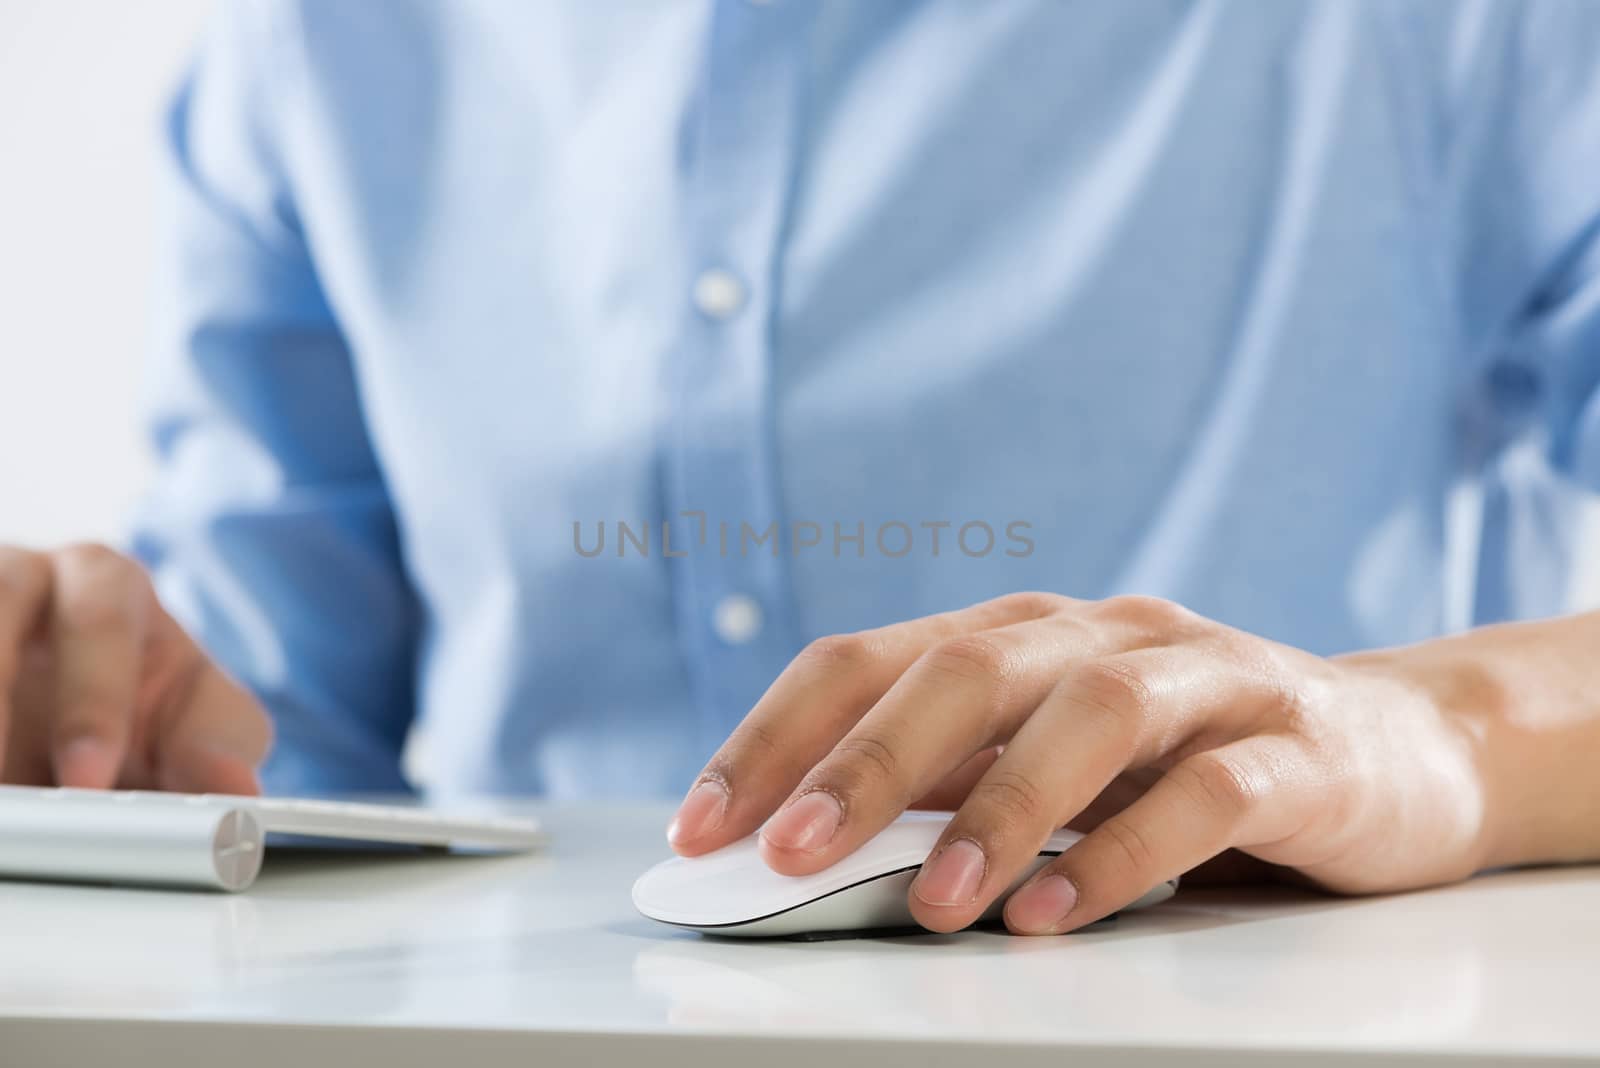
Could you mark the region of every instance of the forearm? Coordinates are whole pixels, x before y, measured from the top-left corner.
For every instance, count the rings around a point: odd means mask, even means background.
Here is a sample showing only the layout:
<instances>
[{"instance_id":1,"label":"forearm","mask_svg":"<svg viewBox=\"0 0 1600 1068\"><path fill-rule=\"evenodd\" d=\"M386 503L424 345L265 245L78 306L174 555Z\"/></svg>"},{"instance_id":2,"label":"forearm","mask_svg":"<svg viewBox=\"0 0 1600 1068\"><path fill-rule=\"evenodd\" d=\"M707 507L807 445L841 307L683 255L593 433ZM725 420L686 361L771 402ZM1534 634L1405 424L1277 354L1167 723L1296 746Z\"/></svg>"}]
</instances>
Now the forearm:
<instances>
[{"instance_id":1,"label":"forearm","mask_svg":"<svg viewBox=\"0 0 1600 1068\"><path fill-rule=\"evenodd\" d=\"M1378 659L1424 689L1462 733L1481 775L1483 796L1482 867L1600 859L1600 612L1543 621L1485 627L1465 634L1380 653L1365 653L1348 659L1370 662Z\"/></svg>"}]
</instances>

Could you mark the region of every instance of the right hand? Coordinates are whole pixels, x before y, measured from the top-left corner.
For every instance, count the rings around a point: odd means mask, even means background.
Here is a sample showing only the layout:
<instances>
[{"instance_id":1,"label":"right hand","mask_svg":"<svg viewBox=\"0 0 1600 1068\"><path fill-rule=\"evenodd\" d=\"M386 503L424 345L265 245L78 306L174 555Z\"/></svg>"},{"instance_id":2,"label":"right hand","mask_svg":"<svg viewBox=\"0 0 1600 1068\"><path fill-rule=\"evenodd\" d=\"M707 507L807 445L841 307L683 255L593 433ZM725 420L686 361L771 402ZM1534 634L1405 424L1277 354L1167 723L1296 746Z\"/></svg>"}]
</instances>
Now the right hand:
<instances>
[{"instance_id":1,"label":"right hand","mask_svg":"<svg viewBox=\"0 0 1600 1068\"><path fill-rule=\"evenodd\" d=\"M271 724L260 703L215 665L160 604L148 575L138 563L103 545L77 545L42 553L0 545L0 783L252 794L260 792L256 772L271 744Z\"/></svg>"}]
</instances>

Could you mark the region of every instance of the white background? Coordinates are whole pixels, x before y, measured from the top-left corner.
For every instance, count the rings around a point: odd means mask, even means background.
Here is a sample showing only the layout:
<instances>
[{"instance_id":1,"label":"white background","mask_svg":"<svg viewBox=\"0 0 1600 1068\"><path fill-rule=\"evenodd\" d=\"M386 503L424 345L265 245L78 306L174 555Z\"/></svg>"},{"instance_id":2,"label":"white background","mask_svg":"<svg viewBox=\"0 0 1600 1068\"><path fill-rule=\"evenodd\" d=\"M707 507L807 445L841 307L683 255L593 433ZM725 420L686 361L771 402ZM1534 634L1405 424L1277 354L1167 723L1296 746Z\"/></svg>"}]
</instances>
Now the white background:
<instances>
[{"instance_id":1,"label":"white background","mask_svg":"<svg viewBox=\"0 0 1600 1068\"><path fill-rule=\"evenodd\" d=\"M47 545L71 539L118 539L149 467L138 419L138 392L148 335L148 285L160 111L204 20L208 0L0 0L0 543ZM1600 604L1600 558L1597 551L1575 593L1574 605ZM1600 546L1598 518L1590 541Z\"/></svg>"},{"instance_id":2,"label":"white background","mask_svg":"<svg viewBox=\"0 0 1600 1068\"><path fill-rule=\"evenodd\" d=\"M209 9L206 0L0 0L0 542L42 545L75 538L118 538L149 467L138 418L138 391L149 334L148 292L160 112Z\"/></svg>"}]
</instances>

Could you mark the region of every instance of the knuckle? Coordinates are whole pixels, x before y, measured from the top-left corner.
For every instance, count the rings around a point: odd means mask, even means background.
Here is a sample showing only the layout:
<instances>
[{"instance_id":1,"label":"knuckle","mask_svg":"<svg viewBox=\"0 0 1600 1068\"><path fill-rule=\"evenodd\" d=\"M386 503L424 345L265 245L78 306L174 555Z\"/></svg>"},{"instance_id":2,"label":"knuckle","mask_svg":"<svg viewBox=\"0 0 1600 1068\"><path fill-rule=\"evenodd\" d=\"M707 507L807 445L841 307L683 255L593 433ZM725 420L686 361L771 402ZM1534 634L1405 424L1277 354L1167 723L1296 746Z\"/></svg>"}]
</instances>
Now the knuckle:
<instances>
[{"instance_id":1,"label":"knuckle","mask_svg":"<svg viewBox=\"0 0 1600 1068\"><path fill-rule=\"evenodd\" d=\"M130 727L135 714L133 693L126 692L104 679L87 678L76 680L59 691L57 701L51 713L52 729L58 744L82 737L91 737L113 743Z\"/></svg>"},{"instance_id":2,"label":"knuckle","mask_svg":"<svg viewBox=\"0 0 1600 1068\"><path fill-rule=\"evenodd\" d=\"M1155 705L1155 695L1151 685L1139 670L1123 661L1111 659L1090 661L1072 671L1064 684L1064 691L1070 700L1092 716L1113 725L1114 733L1134 732L1150 717Z\"/></svg>"},{"instance_id":3,"label":"knuckle","mask_svg":"<svg viewBox=\"0 0 1600 1068\"><path fill-rule=\"evenodd\" d=\"M125 627L135 622L140 603L139 592L146 581L142 569L131 560L109 547L96 543L78 543L58 550L54 557L60 580L55 587L56 611L63 620L76 629L97 632Z\"/></svg>"},{"instance_id":4,"label":"knuckle","mask_svg":"<svg viewBox=\"0 0 1600 1068\"><path fill-rule=\"evenodd\" d=\"M1300 733L1313 733L1316 716L1314 710L1318 703L1312 691L1312 685L1300 674L1289 671L1269 671L1263 684L1266 690L1269 708L1274 718Z\"/></svg>"},{"instance_id":5,"label":"knuckle","mask_svg":"<svg viewBox=\"0 0 1600 1068\"><path fill-rule=\"evenodd\" d=\"M1012 683L1019 669L1016 654L1001 642L987 634L970 634L942 641L924 656L924 668L937 675L948 677L963 683L993 688L1005 688Z\"/></svg>"},{"instance_id":6,"label":"knuckle","mask_svg":"<svg viewBox=\"0 0 1600 1068\"><path fill-rule=\"evenodd\" d=\"M831 781L839 781L851 794L860 791L871 781L899 784L902 778L903 764L894 744L871 733L858 733L841 740L835 750L835 757L825 773Z\"/></svg>"},{"instance_id":7,"label":"knuckle","mask_svg":"<svg viewBox=\"0 0 1600 1068\"><path fill-rule=\"evenodd\" d=\"M1046 795L1037 782L1027 775L1016 770L995 770L981 780L973 789L971 799L991 813L998 815L1001 822L1009 826L1037 824L1046 821L1049 808Z\"/></svg>"},{"instance_id":8,"label":"knuckle","mask_svg":"<svg viewBox=\"0 0 1600 1068\"><path fill-rule=\"evenodd\" d=\"M93 573L117 571L134 566L131 561L116 550L102 543L94 542L77 542L63 546L54 553L58 566L65 570Z\"/></svg>"},{"instance_id":9,"label":"knuckle","mask_svg":"<svg viewBox=\"0 0 1600 1068\"><path fill-rule=\"evenodd\" d=\"M1102 601L1101 610L1110 617L1130 624L1142 631L1156 633L1165 633L1184 629L1194 618L1193 613L1174 602L1163 598L1144 595L1122 595Z\"/></svg>"},{"instance_id":10,"label":"knuckle","mask_svg":"<svg viewBox=\"0 0 1600 1068\"><path fill-rule=\"evenodd\" d=\"M1236 822L1258 802L1259 789L1251 776L1230 759L1202 753L1174 766L1167 774L1194 804L1227 823Z\"/></svg>"},{"instance_id":11,"label":"knuckle","mask_svg":"<svg viewBox=\"0 0 1600 1068\"><path fill-rule=\"evenodd\" d=\"M1098 831L1115 858L1130 872L1144 872L1154 864L1155 855L1148 840L1132 823L1122 817L1113 817L1102 824Z\"/></svg>"},{"instance_id":12,"label":"knuckle","mask_svg":"<svg viewBox=\"0 0 1600 1068\"><path fill-rule=\"evenodd\" d=\"M731 765L771 759L782 754L783 748L775 732L765 724L752 721L744 724L737 730L734 737L715 763L725 771L731 769Z\"/></svg>"},{"instance_id":13,"label":"knuckle","mask_svg":"<svg viewBox=\"0 0 1600 1068\"><path fill-rule=\"evenodd\" d=\"M799 658L802 663L829 672L839 672L853 670L871 661L876 655L873 642L862 633L846 633L826 636L811 641L801 653Z\"/></svg>"},{"instance_id":14,"label":"knuckle","mask_svg":"<svg viewBox=\"0 0 1600 1068\"><path fill-rule=\"evenodd\" d=\"M748 748L762 754L770 754L780 750L780 743L774 731L766 725L758 721L751 721L744 724L739 731L741 739Z\"/></svg>"},{"instance_id":15,"label":"knuckle","mask_svg":"<svg viewBox=\"0 0 1600 1068\"><path fill-rule=\"evenodd\" d=\"M1040 591L1021 591L997 597L990 603L1007 616L1020 616L1037 618L1059 611L1069 600L1061 595Z\"/></svg>"},{"instance_id":16,"label":"knuckle","mask_svg":"<svg viewBox=\"0 0 1600 1068\"><path fill-rule=\"evenodd\" d=\"M108 743L116 743L121 737L130 714L121 704L105 698L92 695L80 695L77 700L63 705L59 711L54 730L56 745L64 745L80 739L88 738Z\"/></svg>"},{"instance_id":17,"label":"knuckle","mask_svg":"<svg viewBox=\"0 0 1600 1068\"><path fill-rule=\"evenodd\" d=\"M1318 717L1317 710L1327 705L1327 688L1323 662L1317 661L1308 671L1308 654L1266 641L1249 634L1219 625L1213 625L1213 630L1205 636L1204 645L1208 652L1230 667L1241 688L1240 694L1266 721L1298 733L1314 733Z\"/></svg>"},{"instance_id":18,"label":"knuckle","mask_svg":"<svg viewBox=\"0 0 1600 1068\"><path fill-rule=\"evenodd\" d=\"M741 725L708 764L697 781L708 779L722 783L726 789L733 790L736 780L770 776L796 778L805 770L795 760L792 746L788 746L771 726L760 721L750 720Z\"/></svg>"}]
</instances>

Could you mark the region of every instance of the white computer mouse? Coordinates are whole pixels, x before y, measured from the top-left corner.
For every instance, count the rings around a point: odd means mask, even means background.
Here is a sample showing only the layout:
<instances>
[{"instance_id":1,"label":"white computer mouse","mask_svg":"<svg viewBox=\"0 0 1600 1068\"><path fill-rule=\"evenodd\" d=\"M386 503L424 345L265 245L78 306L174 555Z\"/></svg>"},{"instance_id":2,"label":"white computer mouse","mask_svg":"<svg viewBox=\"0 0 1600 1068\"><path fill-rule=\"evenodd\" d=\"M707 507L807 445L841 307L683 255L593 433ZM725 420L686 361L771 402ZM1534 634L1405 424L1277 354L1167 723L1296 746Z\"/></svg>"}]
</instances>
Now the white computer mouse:
<instances>
[{"instance_id":1,"label":"white computer mouse","mask_svg":"<svg viewBox=\"0 0 1600 1068\"><path fill-rule=\"evenodd\" d=\"M910 884L952 817L952 812L907 812L850 855L821 872L805 876L786 876L772 871L759 856L757 834L696 858L671 858L646 871L632 887L633 902L642 915L661 922L714 935L740 937L803 937L918 928L906 900ZM1016 886L1083 836L1065 828L1054 833L1041 850L1038 859L1019 875ZM1156 887L1128 907L1138 908L1158 903L1174 894L1176 879ZM1001 895L979 922L998 920L1007 895Z\"/></svg>"}]
</instances>

